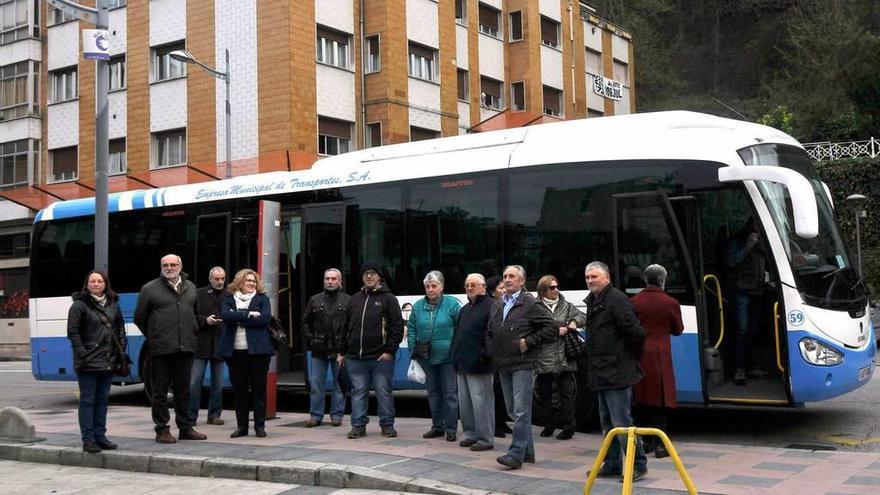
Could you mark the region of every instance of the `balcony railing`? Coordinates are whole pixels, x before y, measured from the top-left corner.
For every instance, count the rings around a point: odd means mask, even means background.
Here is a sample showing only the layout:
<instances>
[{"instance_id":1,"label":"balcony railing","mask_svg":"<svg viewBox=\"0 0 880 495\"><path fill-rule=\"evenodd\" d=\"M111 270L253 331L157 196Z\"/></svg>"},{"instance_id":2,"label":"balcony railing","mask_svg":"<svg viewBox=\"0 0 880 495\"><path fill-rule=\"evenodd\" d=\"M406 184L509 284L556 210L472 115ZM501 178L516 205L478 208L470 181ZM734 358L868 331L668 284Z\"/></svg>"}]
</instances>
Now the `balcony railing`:
<instances>
[{"instance_id":1,"label":"balcony railing","mask_svg":"<svg viewBox=\"0 0 880 495\"><path fill-rule=\"evenodd\" d=\"M817 161L830 161L857 158L876 158L880 153L880 142L872 137L868 140L836 143L824 142L804 143L803 145L810 157Z\"/></svg>"}]
</instances>

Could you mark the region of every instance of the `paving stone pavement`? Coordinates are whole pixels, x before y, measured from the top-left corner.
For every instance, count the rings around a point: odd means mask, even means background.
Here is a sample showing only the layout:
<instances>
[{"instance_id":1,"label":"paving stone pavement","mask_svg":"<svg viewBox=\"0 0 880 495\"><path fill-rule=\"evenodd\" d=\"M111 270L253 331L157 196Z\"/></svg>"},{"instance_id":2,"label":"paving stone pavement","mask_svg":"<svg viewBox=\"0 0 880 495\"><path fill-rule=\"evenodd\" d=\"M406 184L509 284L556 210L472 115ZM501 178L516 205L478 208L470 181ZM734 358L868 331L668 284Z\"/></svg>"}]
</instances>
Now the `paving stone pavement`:
<instances>
[{"instance_id":1,"label":"paving stone pavement","mask_svg":"<svg viewBox=\"0 0 880 495\"><path fill-rule=\"evenodd\" d=\"M200 459L242 459L240 470L246 473L262 463L283 461L354 466L386 473L389 479L415 478L438 481L462 488L461 493L480 493L493 492L529 495L582 493L585 477L602 441L598 434L576 434L572 440L560 441L535 435L537 464L525 464L522 470L508 471L494 460L508 448L510 437L496 440L495 451L472 452L442 438L423 440L420 436L430 427L430 420L422 418L398 418L395 424L400 436L391 439L380 436L377 418L371 418L365 439L347 440L348 426L305 428L308 414L282 413L267 424L268 438L244 437L229 439L233 426L198 425L198 430L208 435L208 441L162 445L155 443L149 408L111 405L108 417L108 435L121 446L119 451L171 456L164 461L174 463L174 456L195 456ZM677 442L676 447L699 493L733 495L772 494L825 495L864 495L880 493L880 454L835 452ZM30 411L38 436L46 437L45 446L80 447L76 411ZM649 458L649 475L635 486L634 494L667 494L683 491L684 487L671 460ZM620 493L621 486L615 479L600 479L594 487L594 494Z\"/></svg>"}]
</instances>

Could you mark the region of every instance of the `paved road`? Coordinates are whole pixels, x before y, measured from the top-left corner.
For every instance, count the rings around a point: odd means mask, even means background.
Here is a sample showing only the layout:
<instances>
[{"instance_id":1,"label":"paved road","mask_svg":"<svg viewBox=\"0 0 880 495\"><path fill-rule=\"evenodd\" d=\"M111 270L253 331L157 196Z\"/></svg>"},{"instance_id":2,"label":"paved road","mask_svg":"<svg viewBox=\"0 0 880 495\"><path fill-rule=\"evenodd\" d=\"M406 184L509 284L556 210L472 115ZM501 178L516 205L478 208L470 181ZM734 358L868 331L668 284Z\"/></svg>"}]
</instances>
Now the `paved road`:
<instances>
[{"instance_id":1,"label":"paved road","mask_svg":"<svg viewBox=\"0 0 880 495\"><path fill-rule=\"evenodd\" d=\"M400 492L368 490L341 489L240 480L174 476L77 467L7 461L0 461L0 493L11 495L68 494L99 495L116 495L122 493L127 495L172 494L211 495L221 493L245 493L252 495L294 494L299 495L394 495Z\"/></svg>"},{"instance_id":2,"label":"paved road","mask_svg":"<svg viewBox=\"0 0 880 495\"><path fill-rule=\"evenodd\" d=\"M875 378L867 385L851 393L832 400L808 405L800 409L701 407L680 408L671 415L669 432L673 440L773 447L783 447L807 445L833 448L837 450L863 452L880 452L880 379ZM72 382L40 382L31 377L29 362L0 362L0 407L13 405L25 409L52 409L63 410L77 408L76 384ZM140 384L128 387L115 387L111 393L111 404L147 406ZM427 406L423 400L410 399L398 401L397 414L402 417L424 417L427 413ZM282 410L292 412L306 412L308 398L303 394L284 393L278 400ZM231 409L231 394L226 395L226 409Z\"/></svg>"}]
</instances>

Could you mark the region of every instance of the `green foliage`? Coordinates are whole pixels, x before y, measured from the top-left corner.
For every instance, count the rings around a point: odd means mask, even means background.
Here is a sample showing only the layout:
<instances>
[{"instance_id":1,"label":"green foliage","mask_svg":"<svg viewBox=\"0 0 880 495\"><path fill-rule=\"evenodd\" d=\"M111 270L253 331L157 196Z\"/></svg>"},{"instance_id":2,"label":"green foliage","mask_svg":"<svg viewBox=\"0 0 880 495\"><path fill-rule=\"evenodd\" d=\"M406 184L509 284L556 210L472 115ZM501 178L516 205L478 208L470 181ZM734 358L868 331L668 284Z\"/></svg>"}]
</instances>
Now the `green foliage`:
<instances>
[{"instance_id":1,"label":"green foliage","mask_svg":"<svg viewBox=\"0 0 880 495\"><path fill-rule=\"evenodd\" d=\"M788 110L787 106L779 105L769 112L764 114L759 120L758 123L778 129L789 134L794 134L793 122L794 118L793 114Z\"/></svg>"}]
</instances>

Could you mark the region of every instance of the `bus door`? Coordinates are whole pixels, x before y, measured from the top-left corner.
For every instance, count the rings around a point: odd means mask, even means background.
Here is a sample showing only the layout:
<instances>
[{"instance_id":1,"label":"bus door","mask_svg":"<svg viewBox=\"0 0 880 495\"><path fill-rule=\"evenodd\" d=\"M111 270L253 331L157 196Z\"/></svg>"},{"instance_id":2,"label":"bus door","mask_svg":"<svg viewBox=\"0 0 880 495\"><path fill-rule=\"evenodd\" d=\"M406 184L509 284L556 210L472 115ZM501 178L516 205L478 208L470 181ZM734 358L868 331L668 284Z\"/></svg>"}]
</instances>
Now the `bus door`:
<instances>
[{"instance_id":1,"label":"bus door","mask_svg":"<svg viewBox=\"0 0 880 495\"><path fill-rule=\"evenodd\" d=\"M198 216L196 224L195 271L191 275L191 280L199 287L207 285L209 270L216 266L222 267L227 273L231 270L229 263L230 259L229 240L232 222L230 212ZM232 274L227 274L227 282L231 282Z\"/></svg>"},{"instance_id":2,"label":"bus door","mask_svg":"<svg viewBox=\"0 0 880 495\"><path fill-rule=\"evenodd\" d=\"M303 206L302 213L303 220L301 252L300 256L302 263L299 271L301 292L299 298L303 308L311 296L323 291L323 276L326 269L336 268L345 273L344 257L346 204L340 202L315 205ZM303 369L308 370L309 365L306 354L303 352ZM350 292L351 288L343 287L343 291ZM299 340L303 340L301 334Z\"/></svg>"},{"instance_id":3,"label":"bus door","mask_svg":"<svg viewBox=\"0 0 880 495\"><path fill-rule=\"evenodd\" d=\"M696 282L695 266L672 202L662 191L641 193L613 195L613 207L615 222L613 241L614 249L614 265L611 269L614 285L631 297L637 294L645 287L643 276L644 270L650 264L660 264L667 270L666 293L680 302L685 333L671 339L677 398L680 402L705 403L702 374L701 357L702 344L700 335L697 305L699 292ZM675 200L677 206L684 200Z\"/></svg>"}]
</instances>

